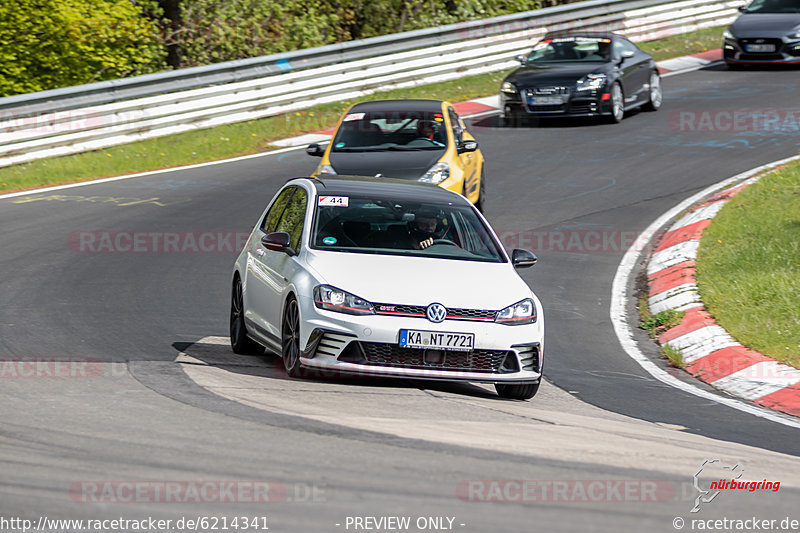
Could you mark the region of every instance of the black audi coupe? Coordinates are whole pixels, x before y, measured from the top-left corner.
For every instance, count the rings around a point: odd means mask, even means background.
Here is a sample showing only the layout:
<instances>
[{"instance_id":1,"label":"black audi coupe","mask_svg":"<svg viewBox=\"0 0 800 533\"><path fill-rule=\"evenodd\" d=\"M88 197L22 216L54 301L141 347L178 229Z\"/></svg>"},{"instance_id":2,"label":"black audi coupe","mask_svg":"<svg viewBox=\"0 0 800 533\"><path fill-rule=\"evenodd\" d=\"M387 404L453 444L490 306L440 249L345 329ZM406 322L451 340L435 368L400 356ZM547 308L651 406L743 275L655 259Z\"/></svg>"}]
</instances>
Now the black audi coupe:
<instances>
[{"instance_id":1,"label":"black audi coupe","mask_svg":"<svg viewBox=\"0 0 800 533\"><path fill-rule=\"evenodd\" d=\"M800 0L755 0L747 6L739 8L742 13L732 25L724 32L723 53L726 64L731 68L737 68L743 65L754 64L789 64L800 65Z\"/></svg>"},{"instance_id":2,"label":"black audi coupe","mask_svg":"<svg viewBox=\"0 0 800 533\"><path fill-rule=\"evenodd\" d=\"M611 33L584 32L548 36L534 46L529 54L517 56L521 66L506 77L500 87L500 98L504 121L509 125L516 125L526 117L604 116L614 123L621 121L626 111L639 107L654 111L661 107L662 97L660 78L654 59L623 36Z\"/></svg>"}]
</instances>

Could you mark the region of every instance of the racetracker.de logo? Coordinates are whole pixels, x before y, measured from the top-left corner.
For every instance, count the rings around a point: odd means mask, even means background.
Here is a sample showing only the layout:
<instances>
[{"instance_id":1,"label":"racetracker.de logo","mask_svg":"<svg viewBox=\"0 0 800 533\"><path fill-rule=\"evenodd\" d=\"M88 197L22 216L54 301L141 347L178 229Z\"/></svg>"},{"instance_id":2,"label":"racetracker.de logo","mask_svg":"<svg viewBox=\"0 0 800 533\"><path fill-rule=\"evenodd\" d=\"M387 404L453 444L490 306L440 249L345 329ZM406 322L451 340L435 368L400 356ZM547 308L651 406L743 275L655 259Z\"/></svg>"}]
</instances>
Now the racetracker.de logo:
<instances>
[{"instance_id":1,"label":"racetracker.de logo","mask_svg":"<svg viewBox=\"0 0 800 533\"><path fill-rule=\"evenodd\" d=\"M671 501L675 493L675 485L668 481L638 480L467 480L459 483L456 492L459 499L470 502L512 502L517 503L540 502L565 502L574 503L597 502L619 502L630 503Z\"/></svg>"},{"instance_id":2,"label":"racetracker.de logo","mask_svg":"<svg viewBox=\"0 0 800 533\"><path fill-rule=\"evenodd\" d=\"M0 357L0 379L45 379L49 378L62 379L70 379L95 378L103 375L112 367L113 363L105 363L101 359L89 357L67 357L61 356L41 357L7 357Z\"/></svg>"},{"instance_id":3,"label":"racetracker.de logo","mask_svg":"<svg viewBox=\"0 0 800 533\"><path fill-rule=\"evenodd\" d=\"M133 504L150 503L187 503L210 504L245 503L249 504L272 503L279 503L287 500L287 487L284 483L265 481L80 481L72 483L69 489L70 499L75 502L91 504L100 503L129 503Z\"/></svg>"},{"instance_id":4,"label":"racetracker.de logo","mask_svg":"<svg viewBox=\"0 0 800 533\"><path fill-rule=\"evenodd\" d=\"M706 132L731 133L754 132L800 132L800 110L676 110L668 113L668 123L670 130L678 132Z\"/></svg>"},{"instance_id":5,"label":"racetracker.de logo","mask_svg":"<svg viewBox=\"0 0 800 533\"><path fill-rule=\"evenodd\" d=\"M249 237L250 232L220 231L76 231L69 234L68 241L68 248L75 253L161 253L165 254L178 253L233 253L241 251L245 246Z\"/></svg>"}]
</instances>

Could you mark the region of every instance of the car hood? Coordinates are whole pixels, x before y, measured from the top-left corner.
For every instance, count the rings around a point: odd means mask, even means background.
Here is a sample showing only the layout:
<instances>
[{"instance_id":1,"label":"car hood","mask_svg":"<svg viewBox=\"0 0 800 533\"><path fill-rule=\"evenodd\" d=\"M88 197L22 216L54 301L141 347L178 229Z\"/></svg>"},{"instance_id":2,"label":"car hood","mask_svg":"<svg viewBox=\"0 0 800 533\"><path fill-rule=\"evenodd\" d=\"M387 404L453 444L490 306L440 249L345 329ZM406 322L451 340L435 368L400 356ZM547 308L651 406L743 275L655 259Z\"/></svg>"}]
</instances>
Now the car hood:
<instances>
[{"instance_id":1,"label":"car hood","mask_svg":"<svg viewBox=\"0 0 800 533\"><path fill-rule=\"evenodd\" d=\"M307 250L306 262L323 282L352 293L371 302L404 305L426 305L436 302L452 308L499 310L530 296L531 290L516 273L510 263L488 263L456 260ZM485 287L491 290L476 290L477 287Z\"/></svg>"},{"instance_id":2,"label":"car hood","mask_svg":"<svg viewBox=\"0 0 800 533\"><path fill-rule=\"evenodd\" d=\"M329 152L330 163L338 174L362 176L374 176L379 173L382 177L413 180L419 178L435 163L439 160L444 153L444 149L440 150L398 151L363 152Z\"/></svg>"},{"instance_id":3,"label":"car hood","mask_svg":"<svg viewBox=\"0 0 800 533\"><path fill-rule=\"evenodd\" d=\"M608 71L608 63L593 63L591 64L562 64L543 66L527 66L518 69L507 76L506 81L512 82L519 88L548 85L569 86L575 85L580 78L590 73L599 73Z\"/></svg>"},{"instance_id":4,"label":"car hood","mask_svg":"<svg viewBox=\"0 0 800 533\"><path fill-rule=\"evenodd\" d=\"M781 14L758 14L756 13L750 14L744 13L730 26L729 30L735 36L739 38L758 37L769 37L778 38L787 34L800 25L800 14L787 13Z\"/></svg>"}]
</instances>

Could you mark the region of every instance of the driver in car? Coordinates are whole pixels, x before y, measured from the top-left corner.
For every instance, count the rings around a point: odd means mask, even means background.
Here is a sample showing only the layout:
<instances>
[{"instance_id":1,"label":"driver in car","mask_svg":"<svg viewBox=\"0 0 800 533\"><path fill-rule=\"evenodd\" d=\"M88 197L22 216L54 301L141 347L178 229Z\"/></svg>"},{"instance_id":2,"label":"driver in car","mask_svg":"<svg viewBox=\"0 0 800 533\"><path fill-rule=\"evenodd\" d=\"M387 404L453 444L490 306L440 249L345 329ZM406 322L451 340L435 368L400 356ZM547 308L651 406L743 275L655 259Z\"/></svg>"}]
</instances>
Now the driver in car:
<instances>
[{"instance_id":1,"label":"driver in car","mask_svg":"<svg viewBox=\"0 0 800 533\"><path fill-rule=\"evenodd\" d=\"M414 220L409 223L409 233L411 238L413 249L422 250L432 245L437 237L437 232L440 227L439 213L434 210L423 208L416 213Z\"/></svg>"}]
</instances>

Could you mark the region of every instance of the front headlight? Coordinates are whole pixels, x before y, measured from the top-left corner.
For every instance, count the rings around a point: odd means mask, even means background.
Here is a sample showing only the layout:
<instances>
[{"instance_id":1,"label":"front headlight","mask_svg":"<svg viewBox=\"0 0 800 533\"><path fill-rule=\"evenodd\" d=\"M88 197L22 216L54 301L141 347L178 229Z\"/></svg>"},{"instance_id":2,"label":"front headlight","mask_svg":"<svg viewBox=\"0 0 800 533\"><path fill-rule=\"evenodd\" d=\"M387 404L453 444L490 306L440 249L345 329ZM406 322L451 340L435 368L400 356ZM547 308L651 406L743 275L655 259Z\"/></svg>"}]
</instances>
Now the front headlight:
<instances>
[{"instance_id":1,"label":"front headlight","mask_svg":"<svg viewBox=\"0 0 800 533\"><path fill-rule=\"evenodd\" d=\"M314 302L317 308L354 315L366 315L375 313L372 304L352 294L329 285L319 285L314 290Z\"/></svg>"},{"instance_id":2,"label":"front headlight","mask_svg":"<svg viewBox=\"0 0 800 533\"><path fill-rule=\"evenodd\" d=\"M790 33L787 37L790 39L800 39L800 29L796 29L794 32Z\"/></svg>"},{"instance_id":3,"label":"front headlight","mask_svg":"<svg viewBox=\"0 0 800 533\"><path fill-rule=\"evenodd\" d=\"M505 93L512 94L516 95L518 91L516 86L513 83L506 81L502 83L500 90Z\"/></svg>"},{"instance_id":4,"label":"front headlight","mask_svg":"<svg viewBox=\"0 0 800 533\"><path fill-rule=\"evenodd\" d=\"M514 304L498 312L495 321L501 323L511 325L528 324L536 322L537 316L537 312L536 307L532 299L528 298Z\"/></svg>"},{"instance_id":5,"label":"front headlight","mask_svg":"<svg viewBox=\"0 0 800 533\"><path fill-rule=\"evenodd\" d=\"M735 39L735 38L732 33L728 30L726 29L723 33L723 38L728 39Z\"/></svg>"},{"instance_id":6,"label":"front headlight","mask_svg":"<svg viewBox=\"0 0 800 533\"><path fill-rule=\"evenodd\" d=\"M589 74L578 82L577 91L595 90L599 89L603 87L607 80L607 75L600 73L598 74Z\"/></svg>"},{"instance_id":7,"label":"front headlight","mask_svg":"<svg viewBox=\"0 0 800 533\"><path fill-rule=\"evenodd\" d=\"M337 174L333 167L329 164L322 164L318 169L317 174L322 175L335 175Z\"/></svg>"},{"instance_id":8,"label":"front headlight","mask_svg":"<svg viewBox=\"0 0 800 533\"><path fill-rule=\"evenodd\" d=\"M428 183L438 184L447 179L450 175L449 164L444 162L438 162L431 167L418 181Z\"/></svg>"}]
</instances>

